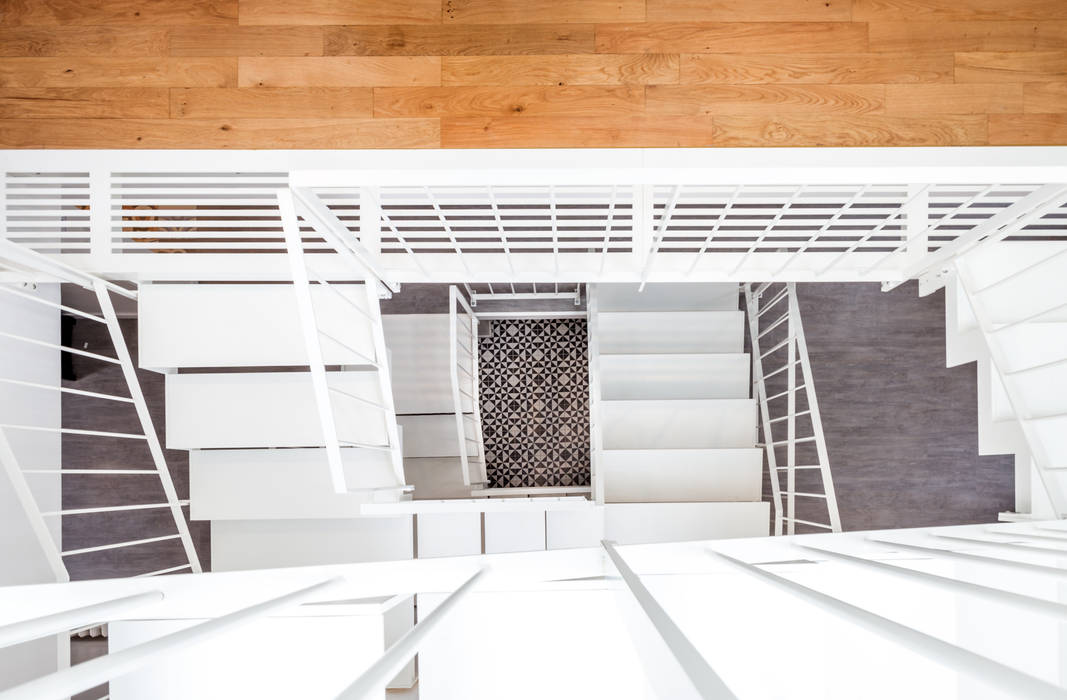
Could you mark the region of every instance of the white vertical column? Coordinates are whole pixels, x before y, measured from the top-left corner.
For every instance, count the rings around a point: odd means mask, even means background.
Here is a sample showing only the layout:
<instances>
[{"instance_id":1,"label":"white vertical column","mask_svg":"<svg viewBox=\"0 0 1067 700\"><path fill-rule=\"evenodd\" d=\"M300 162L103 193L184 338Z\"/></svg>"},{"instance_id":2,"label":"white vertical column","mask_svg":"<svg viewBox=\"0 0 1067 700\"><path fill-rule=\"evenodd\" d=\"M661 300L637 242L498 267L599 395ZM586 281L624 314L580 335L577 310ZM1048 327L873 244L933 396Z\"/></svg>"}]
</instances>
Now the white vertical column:
<instances>
[{"instance_id":1,"label":"white vertical column","mask_svg":"<svg viewBox=\"0 0 1067 700\"><path fill-rule=\"evenodd\" d=\"M904 207L903 219L907 244L904 257L903 265L908 268L918 263L925 257L928 247L928 235L927 230L930 223L930 202L928 186L910 185L907 194L908 199Z\"/></svg>"},{"instance_id":2,"label":"white vertical column","mask_svg":"<svg viewBox=\"0 0 1067 700\"><path fill-rule=\"evenodd\" d=\"M382 249L382 210L380 200L380 188L374 187L361 187L360 192L360 243L379 260Z\"/></svg>"},{"instance_id":3,"label":"white vertical column","mask_svg":"<svg viewBox=\"0 0 1067 700\"><path fill-rule=\"evenodd\" d=\"M787 310L788 317L787 324L787 383L788 393L786 397L787 403L787 453L786 457L787 473L787 494L788 534L795 534L795 520L797 516L795 508L796 498L796 391L797 384L796 367L797 352L795 338L796 329L795 325L796 313L795 302L795 284L786 282L788 287Z\"/></svg>"},{"instance_id":4,"label":"white vertical column","mask_svg":"<svg viewBox=\"0 0 1067 700\"><path fill-rule=\"evenodd\" d=\"M651 254L654 226L654 187L650 185L634 186L634 195L632 213L632 250L635 268L638 272L643 271Z\"/></svg>"},{"instance_id":5,"label":"white vertical column","mask_svg":"<svg viewBox=\"0 0 1067 700\"><path fill-rule=\"evenodd\" d=\"M112 240L110 182L110 173L105 169L92 169L89 174L89 189L90 257L94 270L107 269L107 263L112 253Z\"/></svg>"}]
</instances>

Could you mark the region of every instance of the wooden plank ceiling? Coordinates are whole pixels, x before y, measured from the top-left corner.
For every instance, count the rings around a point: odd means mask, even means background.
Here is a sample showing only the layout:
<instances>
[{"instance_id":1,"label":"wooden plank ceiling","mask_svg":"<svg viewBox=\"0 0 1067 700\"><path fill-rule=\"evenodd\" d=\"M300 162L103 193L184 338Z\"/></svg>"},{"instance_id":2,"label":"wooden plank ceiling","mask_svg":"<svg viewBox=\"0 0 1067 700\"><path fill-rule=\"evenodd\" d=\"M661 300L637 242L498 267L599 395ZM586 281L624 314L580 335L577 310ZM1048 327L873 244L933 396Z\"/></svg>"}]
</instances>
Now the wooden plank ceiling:
<instances>
[{"instance_id":1,"label":"wooden plank ceiling","mask_svg":"<svg viewBox=\"0 0 1067 700\"><path fill-rule=\"evenodd\" d=\"M956 145L1067 144L1067 0L0 0L0 148L387 148Z\"/></svg>"}]
</instances>

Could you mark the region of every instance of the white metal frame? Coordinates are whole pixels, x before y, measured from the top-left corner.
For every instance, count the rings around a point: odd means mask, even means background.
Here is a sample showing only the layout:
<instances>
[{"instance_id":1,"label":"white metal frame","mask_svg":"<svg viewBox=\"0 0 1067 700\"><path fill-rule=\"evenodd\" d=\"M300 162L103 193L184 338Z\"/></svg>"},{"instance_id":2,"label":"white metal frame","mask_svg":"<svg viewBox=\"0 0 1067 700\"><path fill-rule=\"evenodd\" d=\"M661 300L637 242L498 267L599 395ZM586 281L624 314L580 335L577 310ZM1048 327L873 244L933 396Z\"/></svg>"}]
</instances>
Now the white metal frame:
<instances>
[{"instance_id":1,"label":"white metal frame","mask_svg":"<svg viewBox=\"0 0 1067 700\"><path fill-rule=\"evenodd\" d=\"M776 535L783 535L783 523L788 534L794 535L798 524L834 532L842 531L840 518L810 360L797 299L795 282L780 284L745 285L746 306L748 315L753 367L753 383L760 406L763 439L771 484ZM796 497L825 501L829 523L797 518ZM796 483L797 470L818 470L821 476L821 491L798 491ZM815 443L817 464L797 465L797 444ZM768 395L767 379L785 372L785 389ZM797 418L807 417L812 435L798 436ZM797 395L803 389L807 407L804 411L797 411ZM774 439L782 431L775 424L785 422L785 439ZM763 338L770 338L773 346L764 350ZM784 464L780 464L778 450L785 449ZM781 476L784 471L787 485L782 489ZM772 366L765 371L765 364Z\"/></svg>"},{"instance_id":2,"label":"white metal frame","mask_svg":"<svg viewBox=\"0 0 1067 700\"><path fill-rule=\"evenodd\" d=\"M366 261L369 254L360 242L336 235L329 213L317 212L314 206L304 208L305 219L317 216L321 223L318 228L339 255L362 272L368 311L364 310L342 294L319 274L314 274L314 283L337 294L354 311L353 322L367 324L374 342L374 357L367 356L322 330L318 324L311 290L311 281L293 193L281 188L276 194L286 241L287 253L316 404L319 415L331 481L335 492L340 494L362 489L350 489L345 478L342 449L378 450L388 452L396 481L394 492L409 490L405 483L403 461L392 393L392 388L378 295L378 283L392 287L377 276L377 267ZM375 402L330 386L322 351L321 336L361 357L375 371L379 381L381 402ZM381 413L386 430L387 443L381 445L359 443L346 440L340 435L333 406L334 394L371 406ZM372 489L376 491L386 491L390 489Z\"/></svg>"},{"instance_id":3,"label":"white metal frame","mask_svg":"<svg viewBox=\"0 0 1067 700\"><path fill-rule=\"evenodd\" d=\"M0 424L0 460L15 486L15 491L58 580L69 580L64 558L174 539L180 540L188 563L145 574L152 575L187 570L199 573L202 569L183 510L189 503L179 499L150 413L110 295L115 292L129 299L137 299L137 293L0 238L0 264L45 279L78 285L94 293L100 307L100 315L74 309L13 290L0 283L0 290L13 292L20 296L105 325L108 330L116 358L4 333L5 337L90 357L120 366L130 396L126 397L79 391L65 387L50 387L20 383L34 388L86 395L102 399L133 404L141 433L128 433L29 425ZM6 434L7 430L27 430L140 440L145 440L152 460L152 469L65 470L61 468L53 472L58 476L71 472L85 475L152 474L158 476L166 500L162 503L113 505L42 512L25 481L25 474L39 472L34 467L23 471L11 449ZM43 518L77 516L145 509L168 509L176 527L176 534L144 538L59 552Z\"/></svg>"},{"instance_id":4,"label":"white metal frame","mask_svg":"<svg viewBox=\"0 0 1067 700\"><path fill-rule=\"evenodd\" d=\"M478 468L478 485L487 483L486 464L479 395L478 317L455 285L450 285L449 290L449 328L450 378L453 401L458 449L463 482L468 487L472 485L470 470L472 460ZM476 453L473 457L469 454L468 445L475 445ZM465 407L468 401L470 405L469 412Z\"/></svg>"}]
</instances>

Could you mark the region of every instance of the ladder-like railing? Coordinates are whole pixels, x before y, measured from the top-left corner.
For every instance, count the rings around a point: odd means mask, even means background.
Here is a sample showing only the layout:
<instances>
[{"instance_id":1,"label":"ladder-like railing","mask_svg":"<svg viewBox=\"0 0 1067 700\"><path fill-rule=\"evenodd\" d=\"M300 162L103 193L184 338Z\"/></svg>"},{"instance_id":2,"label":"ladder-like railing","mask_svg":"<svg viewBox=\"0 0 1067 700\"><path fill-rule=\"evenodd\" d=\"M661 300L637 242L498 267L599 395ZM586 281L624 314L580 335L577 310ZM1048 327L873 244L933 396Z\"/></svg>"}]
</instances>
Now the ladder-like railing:
<instances>
[{"instance_id":1,"label":"ladder-like railing","mask_svg":"<svg viewBox=\"0 0 1067 700\"><path fill-rule=\"evenodd\" d=\"M479 400L478 319L470 305L455 285L449 286L450 378L456 426L456 433L464 486L482 485L487 482L486 462ZM475 479L471 477L471 465L477 468Z\"/></svg>"},{"instance_id":2,"label":"ladder-like railing","mask_svg":"<svg viewBox=\"0 0 1067 700\"><path fill-rule=\"evenodd\" d=\"M842 529L809 356L797 300L795 283L767 283L756 286L745 284L745 290L753 363L753 382L760 407L763 445L766 451L776 534L796 534L797 524L818 530L838 532Z\"/></svg>"},{"instance_id":3,"label":"ladder-like railing","mask_svg":"<svg viewBox=\"0 0 1067 700\"><path fill-rule=\"evenodd\" d=\"M107 557L109 571L114 571L114 550L134 557L141 547L172 540L180 541L185 561L158 570L139 573L146 576L186 571L202 572L185 513L188 501L179 498L112 301L112 293L136 301L137 292L67 266L0 238L0 264L11 273L24 275L30 287L0 284L0 293L53 309L57 313L105 325L115 356L96 353L10 332L10 327L0 329L2 338L36 348L45 348L120 367L129 396L92 392L57 384L31 382L12 377L0 377L0 386L47 392L133 406L138 426L135 432L87 429L25 422L0 424L0 463L13 487L18 501L57 580L69 581L68 562L77 557L77 572L95 572L91 557ZM66 468L62 465L20 464L9 435L28 431L54 433L76 437L144 441L150 457L151 465L107 465L88 468ZM158 478L162 497L147 502L117 503L112 501L91 506L79 502L78 507L40 507L26 476L37 478L94 477L141 479ZM65 549L54 541L48 519L59 518L64 530L82 533L91 531L94 518L127 511L169 511L174 529L164 527L164 531L142 530L136 539ZM33 281L50 281L73 284L93 292L99 307L98 313L78 309L31 292ZM104 493L122 493L121 489Z\"/></svg>"},{"instance_id":4,"label":"ladder-like railing","mask_svg":"<svg viewBox=\"0 0 1067 700\"><path fill-rule=\"evenodd\" d=\"M356 258L343 240L335 240L335 233L328 229L319 232L337 252L357 264L365 277L360 291L365 295L365 308L337 285L333 285L308 265L293 193L288 190L279 190L277 195L304 343L332 483L335 493L362 491L391 492L396 496L411 489L405 483L403 461L378 293L379 280L372 268ZM322 328L317 315L312 290L313 285L328 290L352 310L351 322L367 328L373 340L373 352L367 354ZM330 384L322 347L323 340L335 344L359 360L360 366L372 369L378 378L379 397L375 399L359 395ZM394 484L371 488L353 488L347 482L344 467L343 451L348 449L386 452L396 480ZM387 439L384 443L369 443L346 438L345 427L337 423L334 401L353 402L370 407L381 415ZM314 212L308 212L308 220Z\"/></svg>"}]
</instances>

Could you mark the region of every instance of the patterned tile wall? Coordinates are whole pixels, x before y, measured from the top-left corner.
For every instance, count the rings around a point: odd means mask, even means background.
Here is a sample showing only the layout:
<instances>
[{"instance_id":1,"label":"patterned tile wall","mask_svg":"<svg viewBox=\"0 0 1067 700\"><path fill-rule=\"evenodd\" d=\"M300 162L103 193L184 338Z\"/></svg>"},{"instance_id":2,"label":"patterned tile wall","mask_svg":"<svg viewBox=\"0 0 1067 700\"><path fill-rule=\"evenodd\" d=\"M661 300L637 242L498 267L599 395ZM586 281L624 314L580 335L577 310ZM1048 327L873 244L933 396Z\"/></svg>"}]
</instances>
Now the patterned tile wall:
<instances>
[{"instance_id":1,"label":"patterned tile wall","mask_svg":"<svg viewBox=\"0 0 1067 700\"><path fill-rule=\"evenodd\" d=\"M493 320L490 335L480 338L480 395L488 481L491 487L585 486L590 485L589 410L587 327L586 319L546 319L542 320Z\"/></svg>"}]
</instances>

